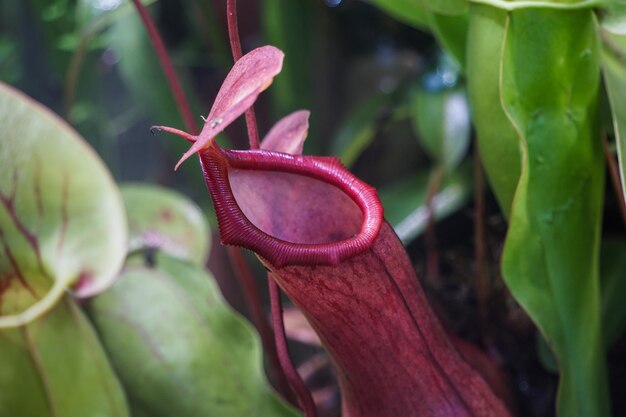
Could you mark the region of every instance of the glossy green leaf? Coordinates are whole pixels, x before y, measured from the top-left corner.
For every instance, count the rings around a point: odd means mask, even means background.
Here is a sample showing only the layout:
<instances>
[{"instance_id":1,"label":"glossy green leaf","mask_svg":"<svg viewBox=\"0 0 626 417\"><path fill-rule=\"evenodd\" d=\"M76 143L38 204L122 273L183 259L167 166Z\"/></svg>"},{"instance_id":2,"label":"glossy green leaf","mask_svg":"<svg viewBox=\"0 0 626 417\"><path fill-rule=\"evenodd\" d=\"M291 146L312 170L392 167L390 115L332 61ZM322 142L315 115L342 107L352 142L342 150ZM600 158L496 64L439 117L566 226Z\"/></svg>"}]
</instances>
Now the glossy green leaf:
<instances>
[{"instance_id":1,"label":"glossy green leaf","mask_svg":"<svg viewBox=\"0 0 626 417\"><path fill-rule=\"evenodd\" d=\"M108 291L95 298L91 306L92 316L114 366L127 390L131 402L152 417L193 416L247 417L297 416L294 411L277 398L265 381L259 342L250 325L230 309L221 297L212 277L194 265L166 255L157 255L154 267L146 266L137 259L127 265L118 282Z\"/></svg>"},{"instance_id":2,"label":"glossy green leaf","mask_svg":"<svg viewBox=\"0 0 626 417\"><path fill-rule=\"evenodd\" d=\"M501 99L500 66L504 35L504 25L507 15L505 11L482 5L473 5L470 9L470 22L468 38L467 67L468 91L473 118L476 129L480 156L487 178L505 217L509 218L514 195L521 172L521 157L520 142L516 132L502 107Z\"/></svg>"},{"instance_id":3,"label":"glossy green leaf","mask_svg":"<svg viewBox=\"0 0 626 417\"><path fill-rule=\"evenodd\" d=\"M65 296L51 311L25 326L0 330L0 415L26 417L99 417L106 416L125 417L129 416L123 390L108 361L93 329L71 297Z\"/></svg>"},{"instance_id":4,"label":"glossy green leaf","mask_svg":"<svg viewBox=\"0 0 626 417\"><path fill-rule=\"evenodd\" d=\"M608 31L603 31L603 36L604 44L602 60L604 79L612 113L615 136L615 140L617 147L622 187L623 197L626 198L626 84L626 35L617 35L613 34Z\"/></svg>"},{"instance_id":5,"label":"glossy green leaf","mask_svg":"<svg viewBox=\"0 0 626 417\"><path fill-rule=\"evenodd\" d=\"M51 112L12 88L0 84L0 122L2 130L0 142L0 327L21 325L35 318L53 306L68 288L72 288L80 296L90 296L108 287L119 271L126 253L127 230L122 202L118 191L109 173L98 157L71 128Z\"/></svg>"},{"instance_id":6,"label":"glossy green leaf","mask_svg":"<svg viewBox=\"0 0 626 417\"><path fill-rule=\"evenodd\" d=\"M523 150L522 173L514 201L502 262L503 275L513 295L538 325L558 359L561 377L557 408L558 415L564 417L590 416L599 417L610 416L610 409L600 314L599 243L604 184L604 169L597 107L599 88L599 46L594 18L591 11L520 10L510 13L505 19L502 29L504 49L501 62L502 102L507 114L519 135Z\"/></svg>"},{"instance_id":7,"label":"glossy green leaf","mask_svg":"<svg viewBox=\"0 0 626 417\"><path fill-rule=\"evenodd\" d=\"M466 61L466 54L468 34L468 14L450 15L444 14L432 13L429 17L430 26L432 31L440 45L451 55L455 58L459 65L464 69Z\"/></svg>"},{"instance_id":8,"label":"glossy green leaf","mask_svg":"<svg viewBox=\"0 0 626 417\"><path fill-rule=\"evenodd\" d=\"M424 172L413 177L405 179L389 187L381 189L380 198L385 210L385 217L394 228L403 243L409 243L417 237L426 229L428 220L428 209L426 205L426 199L429 174ZM459 210L470 199L472 187L470 163L461 166L459 170L445 176L440 190L435 196L433 200L435 219L440 220Z\"/></svg>"},{"instance_id":9,"label":"glossy green leaf","mask_svg":"<svg viewBox=\"0 0 626 417\"><path fill-rule=\"evenodd\" d=\"M447 171L453 170L465 156L469 147L471 126L469 111L464 89L459 86L448 89L430 90L422 86L416 93L413 100L412 110L413 116L412 120L417 132L418 140L437 165L441 166Z\"/></svg>"},{"instance_id":10,"label":"glossy green leaf","mask_svg":"<svg viewBox=\"0 0 626 417\"><path fill-rule=\"evenodd\" d=\"M199 207L185 196L174 191L154 185L142 184L130 184L120 187L128 218L129 232L129 250L158 249L173 256L189 260L203 266L209 254L210 241L210 232L208 224Z\"/></svg>"}]
</instances>

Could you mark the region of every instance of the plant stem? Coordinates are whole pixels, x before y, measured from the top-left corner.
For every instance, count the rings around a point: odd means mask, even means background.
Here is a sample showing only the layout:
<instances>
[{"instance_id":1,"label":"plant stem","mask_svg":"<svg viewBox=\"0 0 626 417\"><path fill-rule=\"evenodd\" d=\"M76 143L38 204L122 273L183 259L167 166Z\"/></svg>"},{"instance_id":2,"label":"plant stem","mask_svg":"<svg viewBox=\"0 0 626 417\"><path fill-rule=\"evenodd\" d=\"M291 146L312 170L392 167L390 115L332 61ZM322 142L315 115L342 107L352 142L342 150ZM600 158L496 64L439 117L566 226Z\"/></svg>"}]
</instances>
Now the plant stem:
<instances>
[{"instance_id":1,"label":"plant stem","mask_svg":"<svg viewBox=\"0 0 626 417\"><path fill-rule=\"evenodd\" d=\"M140 0L132 0L146 28L150 39L157 54L159 61L164 72L168 83L173 95L187 131L194 133L198 133L198 127L195 119L192 113L179 80L177 76L170 58L165 47L162 39L155 25L146 9L143 5Z\"/></svg>"},{"instance_id":2,"label":"plant stem","mask_svg":"<svg viewBox=\"0 0 626 417\"><path fill-rule=\"evenodd\" d=\"M244 257L241 249L233 246L227 246L227 250L230 262L234 270L243 292L252 322L259 333L268 363L270 374L279 391L284 397L292 402L295 401L288 381L279 361L273 331L265 315L260 296L251 271Z\"/></svg>"},{"instance_id":3,"label":"plant stem","mask_svg":"<svg viewBox=\"0 0 626 417\"><path fill-rule=\"evenodd\" d=\"M280 296L280 289L269 272L268 275L268 285L269 289L272 313L272 319L274 330L275 341L277 348L278 358L284 371L289 383L296 394L301 407L304 412L305 417L317 417L317 410L310 391L297 371L294 366L289 353L283 319L283 315L282 302Z\"/></svg>"},{"instance_id":4,"label":"plant stem","mask_svg":"<svg viewBox=\"0 0 626 417\"><path fill-rule=\"evenodd\" d=\"M426 204L428 216L427 221L427 227L425 232L426 258L426 280L432 285L436 285L439 281L439 257L437 247L435 225L434 198L440 189L444 173L443 167L436 166L432 169L429 181L426 198Z\"/></svg>"},{"instance_id":5,"label":"plant stem","mask_svg":"<svg viewBox=\"0 0 626 417\"><path fill-rule=\"evenodd\" d=\"M236 0L227 0L227 19L230 44L233 56L235 62L241 58L242 54L242 49L239 34L237 19L237 7ZM260 149L260 141L257 123L254 108L250 107L245 113L250 149Z\"/></svg>"},{"instance_id":6,"label":"plant stem","mask_svg":"<svg viewBox=\"0 0 626 417\"><path fill-rule=\"evenodd\" d=\"M604 154L609 170L610 179L615 196L617 200L623 223L626 227L626 202L623 193L617 164L611 152L609 143L607 138L605 135L602 140Z\"/></svg>"}]
</instances>

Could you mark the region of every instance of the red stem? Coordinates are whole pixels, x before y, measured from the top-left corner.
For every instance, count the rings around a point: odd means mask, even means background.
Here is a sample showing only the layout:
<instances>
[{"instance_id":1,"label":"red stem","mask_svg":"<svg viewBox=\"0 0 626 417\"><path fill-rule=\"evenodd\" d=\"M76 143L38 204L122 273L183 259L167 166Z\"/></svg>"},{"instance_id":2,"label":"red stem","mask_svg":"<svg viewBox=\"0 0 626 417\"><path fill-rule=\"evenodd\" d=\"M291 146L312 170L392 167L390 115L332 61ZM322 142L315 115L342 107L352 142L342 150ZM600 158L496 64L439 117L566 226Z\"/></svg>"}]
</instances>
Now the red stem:
<instances>
[{"instance_id":1,"label":"red stem","mask_svg":"<svg viewBox=\"0 0 626 417\"><path fill-rule=\"evenodd\" d=\"M237 7L236 0L227 0L227 19L230 44L233 56L235 62L242 57L242 49L239 34L237 19ZM250 107L245 113L245 117L247 126L250 149L260 149L260 141L257 123L254 108Z\"/></svg>"},{"instance_id":2,"label":"red stem","mask_svg":"<svg viewBox=\"0 0 626 417\"><path fill-rule=\"evenodd\" d=\"M198 127L195 119L192 113L179 80L173 66L162 39L155 25L146 9L143 5L140 0L132 0L145 26L169 85L184 123L186 130L194 133L198 133Z\"/></svg>"},{"instance_id":3,"label":"red stem","mask_svg":"<svg viewBox=\"0 0 626 417\"><path fill-rule=\"evenodd\" d=\"M426 202L428 213L427 227L425 233L426 259L426 277L429 283L435 286L439 284L439 278L440 274L439 265L439 256L437 248L437 243L435 225L435 214L434 199L440 189L444 173L442 166L436 166L432 169L427 191Z\"/></svg>"},{"instance_id":4,"label":"red stem","mask_svg":"<svg viewBox=\"0 0 626 417\"><path fill-rule=\"evenodd\" d=\"M252 321L259 333L261 340L268 362L273 381L277 386L277 388L285 398L291 401L295 401L292 394L288 381L279 361L273 331L265 315L260 296L251 271L248 266L240 248L231 246L227 246L230 262L234 269L237 278L242 288Z\"/></svg>"},{"instance_id":5,"label":"red stem","mask_svg":"<svg viewBox=\"0 0 626 417\"><path fill-rule=\"evenodd\" d=\"M304 412L305 417L317 417L317 410L311 394L308 388L294 366L289 353L283 319L283 311L279 288L272 276L268 272L268 284L271 304L275 341L277 347L278 359L292 388L297 396L301 407Z\"/></svg>"}]
</instances>

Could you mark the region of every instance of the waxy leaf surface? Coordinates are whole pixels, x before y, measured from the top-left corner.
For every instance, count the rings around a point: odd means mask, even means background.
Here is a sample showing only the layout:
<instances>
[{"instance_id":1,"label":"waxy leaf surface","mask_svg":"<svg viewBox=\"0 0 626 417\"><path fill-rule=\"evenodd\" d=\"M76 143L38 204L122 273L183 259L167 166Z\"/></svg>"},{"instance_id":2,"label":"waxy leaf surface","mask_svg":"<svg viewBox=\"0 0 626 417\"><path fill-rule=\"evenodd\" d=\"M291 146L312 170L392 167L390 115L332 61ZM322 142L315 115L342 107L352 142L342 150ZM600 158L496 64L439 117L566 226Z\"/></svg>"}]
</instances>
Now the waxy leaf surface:
<instances>
[{"instance_id":1,"label":"waxy leaf surface","mask_svg":"<svg viewBox=\"0 0 626 417\"><path fill-rule=\"evenodd\" d=\"M507 14L502 27L503 45L501 68L501 99L506 113L518 134L523 156L520 181L514 199L502 262L503 275L512 293L539 327L558 358L561 378L557 406L558 415L564 417L590 416L601 417L610 415L600 314L599 244L604 184L604 169L597 106L600 79L599 48L594 16L591 11L520 10Z\"/></svg>"},{"instance_id":2,"label":"waxy leaf surface","mask_svg":"<svg viewBox=\"0 0 626 417\"><path fill-rule=\"evenodd\" d=\"M107 359L93 328L74 301L67 295L58 302L54 308L25 326L0 330L0 415L26 417L99 417L106 416L129 417L124 392Z\"/></svg>"},{"instance_id":3,"label":"waxy leaf surface","mask_svg":"<svg viewBox=\"0 0 626 417\"><path fill-rule=\"evenodd\" d=\"M88 296L98 293L109 286L120 268L126 252L126 225L123 207L119 193L110 175L98 157L71 128L51 112L12 88L0 84L0 219L0 327L21 325L37 317L55 304L67 289L73 289L78 296Z\"/></svg>"},{"instance_id":4,"label":"waxy leaf surface","mask_svg":"<svg viewBox=\"0 0 626 417\"><path fill-rule=\"evenodd\" d=\"M259 341L252 328L224 302L212 277L197 266L176 258L158 254L153 266L145 265L140 257L131 258L118 281L111 289L95 298L91 306L92 317L105 347L134 407L153 417L169 417L174 416L197 417L215 416L226 417L294 417L298 414L279 399L271 390L264 377Z\"/></svg>"},{"instance_id":5,"label":"waxy leaf surface","mask_svg":"<svg viewBox=\"0 0 626 417\"><path fill-rule=\"evenodd\" d=\"M203 265L208 257L211 237L208 224L203 214L197 205L183 195L159 186L143 184L128 184L120 187L128 218L129 234L129 251L157 249L165 253Z\"/></svg>"}]
</instances>

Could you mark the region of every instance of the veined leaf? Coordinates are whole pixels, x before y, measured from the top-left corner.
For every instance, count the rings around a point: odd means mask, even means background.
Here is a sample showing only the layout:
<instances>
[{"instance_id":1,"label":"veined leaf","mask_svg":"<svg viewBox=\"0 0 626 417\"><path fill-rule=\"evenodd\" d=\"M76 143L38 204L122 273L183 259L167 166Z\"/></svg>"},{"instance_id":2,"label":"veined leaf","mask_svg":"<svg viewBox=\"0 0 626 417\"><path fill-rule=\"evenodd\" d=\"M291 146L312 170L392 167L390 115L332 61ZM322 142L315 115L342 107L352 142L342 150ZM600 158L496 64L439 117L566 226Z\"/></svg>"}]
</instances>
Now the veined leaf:
<instances>
[{"instance_id":1,"label":"veined leaf","mask_svg":"<svg viewBox=\"0 0 626 417\"><path fill-rule=\"evenodd\" d=\"M108 291L95 298L91 306L92 316L105 346L134 406L152 417L186 416L258 417L297 416L296 412L277 398L268 386L263 375L262 360L258 339L249 325L229 308L221 297L212 277L196 266L166 255L157 255L154 267L145 266L137 256L127 265L118 282Z\"/></svg>"},{"instance_id":2,"label":"veined leaf","mask_svg":"<svg viewBox=\"0 0 626 417\"><path fill-rule=\"evenodd\" d=\"M606 370L600 315L599 254L604 182L604 169L597 109L599 86L599 46L594 17L591 11L520 10L507 14L502 29L504 48L501 65L501 99L505 110L519 136L523 152L522 173L514 200L502 263L503 275L512 293L538 325L558 359L561 377L557 408L558 415L565 417L587 416L602 417L610 415Z\"/></svg>"},{"instance_id":3,"label":"veined leaf","mask_svg":"<svg viewBox=\"0 0 626 417\"><path fill-rule=\"evenodd\" d=\"M129 250L156 249L177 257L189 260L202 266L208 256L210 244L210 232L208 224L203 214L197 205L183 195L171 190L154 185L142 184L128 184L121 187L121 192L126 208L129 226Z\"/></svg>"},{"instance_id":4,"label":"veined leaf","mask_svg":"<svg viewBox=\"0 0 626 417\"><path fill-rule=\"evenodd\" d=\"M56 303L67 289L72 288L80 296L89 296L101 291L110 285L120 268L126 253L126 223L120 195L108 171L97 156L70 127L49 111L12 88L0 84L0 123L2 128L0 146L0 327L22 325L42 314Z\"/></svg>"},{"instance_id":5,"label":"veined leaf","mask_svg":"<svg viewBox=\"0 0 626 417\"><path fill-rule=\"evenodd\" d=\"M97 417L106 416L125 417L129 416L123 391L101 347L93 329L79 308L70 297L66 295L52 310L25 326L0 330L0 416L39 417Z\"/></svg>"}]
</instances>

